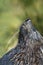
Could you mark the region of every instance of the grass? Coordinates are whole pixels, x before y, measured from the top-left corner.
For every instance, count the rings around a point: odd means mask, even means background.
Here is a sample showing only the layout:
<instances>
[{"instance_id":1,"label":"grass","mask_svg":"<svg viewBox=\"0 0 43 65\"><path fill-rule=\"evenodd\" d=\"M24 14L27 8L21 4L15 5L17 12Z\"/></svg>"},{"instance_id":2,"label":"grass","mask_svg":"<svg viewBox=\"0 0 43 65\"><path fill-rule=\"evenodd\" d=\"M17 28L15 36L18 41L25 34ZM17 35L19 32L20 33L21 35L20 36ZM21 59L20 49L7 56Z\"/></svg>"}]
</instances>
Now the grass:
<instances>
[{"instance_id":1,"label":"grass","mask_svg":"<svg viewBox=\"0 0 43 65\"><path fill-rule=\"evenodd\" d=\"M7 0L3 1L5 0L0 0L0 57L1 57L8 51L12 48L16 46L17 40L18 39L16 35L15 38L13 38L11 42L8 44L8 42L15 33L19 30L20 26L26 18L29 18L27 17L31 18L33 25L38 29L36 30L40 30L39 31L43 36L43 4L42 0L36 0L38 1L34 0L36 1L32 0L34 1L28 0L30 1L27 0L22 1L24 0L15 0L9 1L11 0ZM28 3L27 4L27 2L28 2ZM29 3L30 2L30 5ZM32 4L31 5L31 3L32 3Z\"/></svg>"}]
</instances>

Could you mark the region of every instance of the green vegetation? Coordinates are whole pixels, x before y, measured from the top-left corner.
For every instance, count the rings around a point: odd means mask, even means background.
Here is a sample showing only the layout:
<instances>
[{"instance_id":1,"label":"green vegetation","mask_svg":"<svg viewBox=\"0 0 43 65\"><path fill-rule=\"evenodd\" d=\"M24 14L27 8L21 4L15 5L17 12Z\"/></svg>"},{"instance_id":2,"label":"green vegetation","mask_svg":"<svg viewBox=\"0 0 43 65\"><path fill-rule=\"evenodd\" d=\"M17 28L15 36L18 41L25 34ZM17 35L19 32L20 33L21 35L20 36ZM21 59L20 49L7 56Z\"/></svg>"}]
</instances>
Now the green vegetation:
<instances>
[{"instance_id":1,"label":"green vegetation","mask_svg":"<svg viewBox=\"0 0 43 65\"><path fill-rule=\"evenodd\" d=\"M2 54L5 54L8 50L9 52L9 48L10 49L15 46L15 45L17 42L17 36L19 35L15 36L12 40L9 39L11 39L14 34L18 31L20 26L26 18L30 18L31 19L33 24L37 29L38 31L39 29L39 31L43 36L43 0L0 0L0 57L4 55ZM10 40L10 44L9 42L8 44L9 41Z\"/></svg>"}]
</instances>

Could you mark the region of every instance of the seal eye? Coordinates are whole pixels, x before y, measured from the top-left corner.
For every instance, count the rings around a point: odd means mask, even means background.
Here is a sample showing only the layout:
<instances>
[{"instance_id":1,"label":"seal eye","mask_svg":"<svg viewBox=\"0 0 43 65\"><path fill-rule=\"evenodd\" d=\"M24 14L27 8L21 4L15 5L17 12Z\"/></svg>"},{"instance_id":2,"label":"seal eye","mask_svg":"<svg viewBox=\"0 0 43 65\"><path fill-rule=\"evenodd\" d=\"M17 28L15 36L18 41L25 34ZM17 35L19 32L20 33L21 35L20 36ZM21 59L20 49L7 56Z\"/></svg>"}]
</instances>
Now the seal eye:
<instances>
[{"instance_id":1,"label":"seal eye","mask_svg":"<svg viewBox=\"0 0 43 65\"><path fill-rule=\"evenodd\" d=\"M41 46L40 49L43 54L43 48Z\"/></svg>"},{"instance_id":2,"label":"seal eye","mask_svg":"<svg viewBox=\"0 0 43 65\"><path fill-rule=\"evenodd\" d=\"M30 20L30 19L29 18L24 21L26 22Z\"/></svg>"}]
</instances>

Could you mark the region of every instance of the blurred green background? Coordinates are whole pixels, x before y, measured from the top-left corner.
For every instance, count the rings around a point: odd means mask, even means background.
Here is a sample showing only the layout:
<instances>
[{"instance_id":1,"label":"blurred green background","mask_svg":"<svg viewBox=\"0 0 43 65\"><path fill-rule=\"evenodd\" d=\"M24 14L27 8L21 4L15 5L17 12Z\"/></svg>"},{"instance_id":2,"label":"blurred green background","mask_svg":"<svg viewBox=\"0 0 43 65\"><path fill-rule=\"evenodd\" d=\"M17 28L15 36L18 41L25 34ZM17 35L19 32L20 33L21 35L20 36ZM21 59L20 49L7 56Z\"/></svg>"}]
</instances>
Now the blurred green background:
<instances>
[{"instance_id":1,"label":"blurred green background","mask_svg":"<svg viewBox=\"0 0 43 65\"><path fill-rule=\"evenodd\" d=\"M18 33L17 33L20 27L20 26L26 18L30 18L31 19L33 24L39 32L43 35L43 0L0 0L0 57L1 57L8 51L12 48L14 48L16 46L18 39Z\"/></svg>"}]
</instances>

